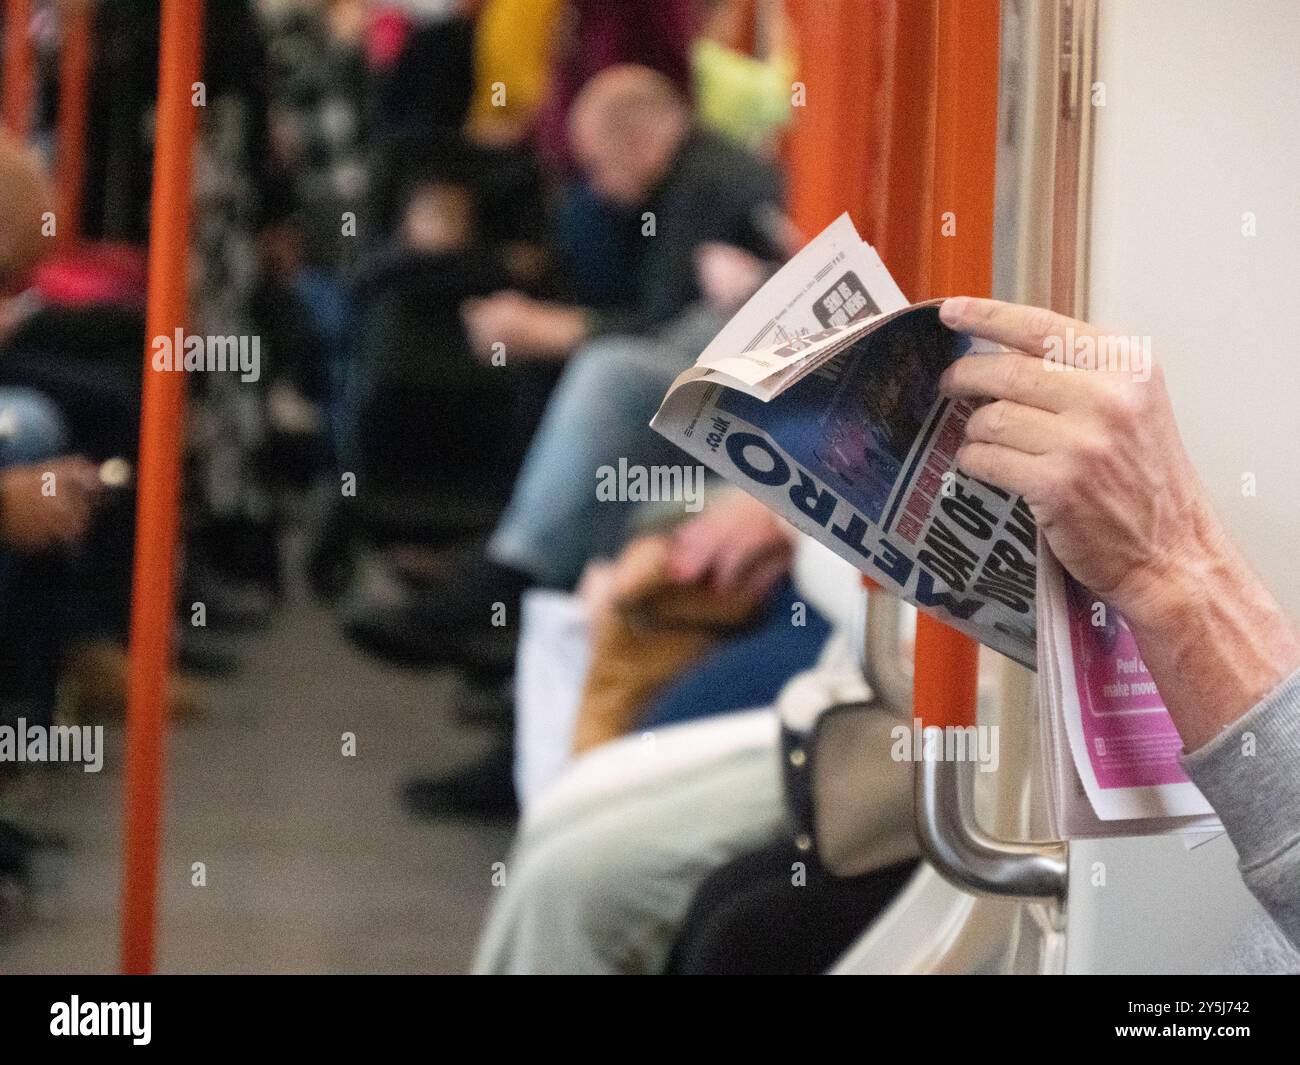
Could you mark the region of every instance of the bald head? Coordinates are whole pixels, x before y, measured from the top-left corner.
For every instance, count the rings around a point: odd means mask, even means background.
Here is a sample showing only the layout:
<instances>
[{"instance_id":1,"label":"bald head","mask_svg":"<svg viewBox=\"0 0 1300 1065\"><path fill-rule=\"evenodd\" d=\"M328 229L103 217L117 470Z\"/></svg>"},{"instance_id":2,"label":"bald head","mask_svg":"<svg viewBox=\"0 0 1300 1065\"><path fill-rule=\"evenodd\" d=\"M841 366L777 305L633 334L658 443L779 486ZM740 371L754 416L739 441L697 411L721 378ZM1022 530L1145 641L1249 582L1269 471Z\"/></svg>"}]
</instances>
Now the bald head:
<instances>
[{"instance_id":1,"label":"bald head","mask_svg":"<svg viewBox=\"0 0 1300 1065\"><path fill-rule=\"evenodd\" d=\"M570 115L570 138L575 156L598 195L618 203L637 204L666 173L690 126L689 107L671 80L656 71L637 65L620 65L606 69L591 79L575 99Z\"/></svg>"}]
</instances>

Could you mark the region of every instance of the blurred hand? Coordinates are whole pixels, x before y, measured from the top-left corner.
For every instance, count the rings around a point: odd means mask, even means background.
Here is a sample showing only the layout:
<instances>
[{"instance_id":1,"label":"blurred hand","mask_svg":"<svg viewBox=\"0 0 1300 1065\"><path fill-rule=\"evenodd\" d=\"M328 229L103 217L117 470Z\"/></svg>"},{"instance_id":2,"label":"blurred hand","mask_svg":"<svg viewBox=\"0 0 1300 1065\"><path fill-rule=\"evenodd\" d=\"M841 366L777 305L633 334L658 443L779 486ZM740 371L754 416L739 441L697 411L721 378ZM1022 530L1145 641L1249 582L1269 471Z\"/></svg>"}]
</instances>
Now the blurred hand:
<instances>
[{"instance_id":1,"label":"blurred hand","mask_svg":"<svg viewBox=\"0 0 1300 1065\"><path fill-rule=\"evenodd\" d=\"M768 264L741 249L723 243L711 242L700 245L695 254L698 284L705 298L715 309L723 313L731 313L740 308L766 281L770 273Z\"/></svg>"},{"instance_id":2,"label":"blurred hand","mask_svg":"<svg viewBox=\"0 0 1300 1065\"><path fill-rule=\"evenodd\" d=\"M462 316L472 350L485 362L492 358L495 344L504 344L507 358L518 356L526 358L554 359L566 357L585 339L587 331L586 316L582 309L534 300L518 292L506 291L481 299L466 300L462 307Z\"/></svg>"},{"instance_id":3,"label":"blurred hand","mask_svg":"<svg viewBox=\"0 0 1300 1065\"><path fill-rule=\"evenodd\" d=\"M97 466L81 457L67 457L44 463L0 470L0 542L20 552L31 553L77 542L85 535L101 492ZM52 483L53 494L47 495L46 483ZM52 482L45 475L53 474Z\"/></svg>"},{"instance_id":4,"label":"blurred hand","mask_svg":"<svg viewBox=\"0 0 1300 1065\"><path fill-rule=\"evenodd\" d=\"M678 583L705 583L719 591L743 591L755 598L766 596L780 579L789 573L793 559L794 542L791 527L761 503L739 490L729 490L697 517L677 528L672 535L668 550L670 573Z\"/></svg>"},{"instance_id":5,"label":"blurred hand","mask_svg":"<svg viewBox=\"0 0 1300 1065\"><path fill-rule=\"evenodd\" d=\"M957 361L945 373L940 387L947 395L991 400L973 413L957 463L969 474L1024 495L1054 554L1077 580L1114 603L1125 616L1140 616L1157 606L1172 571L1198 566L1221 551L1225 538L1181 441L1160 367L1152 364L1148 373L1129 370L1071 370L1048 364L1044 357L1056 340L1070 353L1077 337L1103 338L1100 329L1047 311L980 299L949 299L940 315L951 328L1017 349L1010 353L970 355Z\"/></svg>"},{"instance_id":6,"label":"blurred hand","mask_svg":"<svg viewBox=\"0 0 1300 1065\"><path fill-rule=\"evenodd\" d=\"M735 593L756 603L766 598L778 581L790 572L793 556L793 536L791 528L768 509L739 490L730 489L704 512L667 535L648 535L631 542L614 561L594 561L587 565L577 591L594 617L606 613L617 604L635 601L666 585L697 585L722 593Z\"/></svg>"}]
</instances>

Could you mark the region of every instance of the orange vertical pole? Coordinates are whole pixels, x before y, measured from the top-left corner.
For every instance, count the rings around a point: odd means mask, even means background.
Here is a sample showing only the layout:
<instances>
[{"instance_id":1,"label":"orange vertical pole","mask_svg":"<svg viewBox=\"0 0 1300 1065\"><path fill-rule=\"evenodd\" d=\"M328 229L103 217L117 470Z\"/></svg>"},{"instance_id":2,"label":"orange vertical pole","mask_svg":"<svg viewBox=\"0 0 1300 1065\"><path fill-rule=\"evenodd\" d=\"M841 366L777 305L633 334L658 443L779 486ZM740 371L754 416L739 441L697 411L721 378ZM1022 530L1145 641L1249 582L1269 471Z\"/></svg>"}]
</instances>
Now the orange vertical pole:
<instances>
[{"instance_id":1,"label":"orange vertical pole","mask_svg":"<svg viewBox=\"0 0 1300 1065\"><path fill-rule=\"evenodd\" d=\"M806 234L815 234L846 209L867 240L878 241L881 189L872 180L878 167L887 123L875 97L883 80L882 71L890 22L888 5L854 0L789 0L787 8L799 63L796 80L801 90L792 85L793 119L784 154L788 181L788 208L796 227Z\"/></svg>"},{"instance_id":2,"label":"orange vertical pole","mask_svg":"<svg viewBox=\"0 0 1300 1065\"><path fill-rule=\"evenodd\" d=\"M89 0L74 0L65 4L61 11L60 69L56 163L58 226L58 241L64 246L74 245L80 241L88 112L88 93L90 66L91 13Z\"/></svg>"},{"instance_id":3,"label":"orange vertical pole","mask_svg":"<svg viewBox=\"0 0 1300 1065\"><path fill-rule=\"evenodd\" d=\"M30 33L32 18L32 0L6 0L5 9L3 84L3 120L6 129L19 139L26 139L30 125L34 70Z\"/></svg>"},{"instance_id":4,"label":"orange vertical pole","mask_svg":"<svg viewBox=\"0 0 1300 1065\"><path fill-rule=\"evenodd\" d=\"M854 0L787 0L786 12L793 30L801 65L797 77L806 91L803 106L797 107L785 154L791 216L798 230L814 234L847 208L863 236L880 247L891 220L888 174L890 158L892 64L899 16L893 0L865 3ZM861 582L869 590L880 586L864 575Z\"/></svg>"},{"instance_id":5,"label":"orange vertical pole","mask_svg":"<svg viewBox=\"0 0 1300 1065\"><path fill-rule=\"evenodd\" d=\"M786 146L786 168L788 183L788 208L795 226L805 234L815 234L848 206L843 164L844 138L850 133L836 125L841 113L839 101L844 59L836 43L839 27L838 3L819 3L814 0L793 0L786 6L793 30L799 66L796 75L799 91L792 85L792 124Z\"/></svg>"},{"instance_id":6,"label":"orange vertical pole","mask_svg":"<svg viewBox=\"0 0 1300 1065\"><path fill-rule=\"evenodd\" d=\"M930 220L930 294L987 296L991 294L995 165L997 134L999 27L999 0L939 0L935 55L936 71L934 174ZM914 713L928 725L963 725L975 722L979 648L973 642L931 618L919 617L915 651Z\"/></svg>"},{"instance_id":7,"label":"orange vertical pole","mask_svg":"<svg viewBox=\"0 0 1300 1065\"><path fill-rule=\"evenodd\" d=\"M192 86L201 76L203 0L162 0L156 139L153 164L145 359L138 480L137 517L130 639L125 806L125 850L122 925L122 968L127 974L152 972L155 954L167 680L174 606L185 385L183 372L151 369L151 338L171 335L186 324L192 157L197 109L191 104Z\"/></svg>"},{"instance_id":8,"label":"orange vertical pole","mask_svg":"<svg viewBox=\"0 0 1300 1065\"><path fill-rule=\"evenodd\" d=\"M929 214L933 121L933 4L928 0L918 2L891 0L875 7L881 62L880 90L873 101L881 129L880 156L872 169L881 186L873 192L877 203L874 245L906 296L914 299L927 288L928 234L923 221ZM881 587L866 575L861 579L869 594Z\"/></svg>"},{"instance_id":9,"label":"orange vertical pole","mask_svg":"<svg viewBox=\"0 0 1300 1065\"><path fill-rule=\"evenodd\" d=\"M933 172L935 79L935 0L899 0L894 6L896 19L888 80L889 135L886 147L887 205L884 227L876 246L906 297L919 301L929 291L930 243L929 219L933 197Z\"/></svg>"}]
</instances>

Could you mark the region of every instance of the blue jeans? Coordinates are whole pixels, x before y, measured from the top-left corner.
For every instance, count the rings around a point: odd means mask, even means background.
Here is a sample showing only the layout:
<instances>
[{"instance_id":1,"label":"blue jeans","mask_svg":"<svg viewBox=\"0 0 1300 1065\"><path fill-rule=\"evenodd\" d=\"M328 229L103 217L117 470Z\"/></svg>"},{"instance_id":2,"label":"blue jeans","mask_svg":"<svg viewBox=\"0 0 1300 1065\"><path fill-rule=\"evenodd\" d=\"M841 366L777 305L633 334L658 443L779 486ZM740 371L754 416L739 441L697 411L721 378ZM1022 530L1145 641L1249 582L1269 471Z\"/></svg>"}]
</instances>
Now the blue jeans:
<instances>
[{"instance_id":1,"label":"blue jeans","mask_svg":"<svg viewBox=\"0 0 1300 1065\"><path fill-rule=\"evenodd\" d=\"M351 299L346 285L334 272L314 267L306 267L293 280L293 289L312 327L324 345L322 363L319 369L324 396L314 395L309 398L323 399L327 425L327 441L332 453L337 453L346 418L344 405L348 397L346 392L348 332L351 324Z\"/></svg>"},{"instance_id":2,"label":"blue jeans","mask_svg":"<svg viewBox=\"0 0 1300 1065\"><path fill-rule=\"evenodd\" d=\"M802 601L789 577L778 586L763 622L753 629L725 641L677 677L653 700L639 729L650 730L687 721L761 706L774 705L782 688L791 677L814 666L832 630L828 621L807 603L803 626L792 624L793 607Z\"/></svg>"},{"instance_id":3,"label":"blue jeans","mask_svg":"<svg viewBox=\"0 0 1300 1065\"><path fill-rule=\"evenodd\" d=\"M41 393L33 389L21 387L0 387L0 469L32 464L59 455L66 446L68 434L63 418L55 405ZM17 563L15 554L0 543L0 611L8 601L8 586Z\"/></svg>"},{"instance_id":4,"label":"blue jeans","mask_svg":"<svg viewBox=\"0 0 1300 1065\"><path fill-rule=\"evenodd\" d=\"M65 423L56 406L41 393L33 389L22 387L0 387L0 468L24 465L51 458L63 452L67 445L68 433Z\"/></svg>"},{"instance_id":5,"label":"blue jeans","mask_svg":"<svg viewBox=\"0 0 1300 1065\"><path fill-rule=\"evenodd\" d=\"M0 544L0 676L4 681L0 696L0 718L23 716L43 722L53 706L67 605L66 567L60 557L26 557ZM41 393L30 388L0 387L0 470L37 463L60 455L67 446L68 431L59 409Z\"/></svg>"},{"instance_id":6,"label":"blue jeans","mask_svg":"<svg viewBox=\"0 0 1300 1065\"><path fill-rule=\"evenodd\" d=\"M544 585L564 588L574 586L588 560L621 547L635 503L597 499L597 470L602 466L617 467L620 459L643 466L693 464L688 456L649 428L649 423L673 379L691 365L721 324L712 313L697 307L684 313L658 339L612 336L592 340L570 360L552 394L541 423L531 443L508 505L489 542L488 554L495 561L526 573Z\"/></svg>"}]
</instances>

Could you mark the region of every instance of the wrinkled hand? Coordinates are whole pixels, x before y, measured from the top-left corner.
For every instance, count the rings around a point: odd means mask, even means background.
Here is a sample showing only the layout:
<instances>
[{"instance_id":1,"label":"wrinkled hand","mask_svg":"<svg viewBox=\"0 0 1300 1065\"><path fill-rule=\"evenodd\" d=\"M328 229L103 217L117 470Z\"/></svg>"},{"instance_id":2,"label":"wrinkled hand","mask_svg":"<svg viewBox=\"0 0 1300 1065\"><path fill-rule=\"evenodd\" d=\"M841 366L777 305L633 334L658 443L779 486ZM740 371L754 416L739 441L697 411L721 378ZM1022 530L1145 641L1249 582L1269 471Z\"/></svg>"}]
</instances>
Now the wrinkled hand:
<instances>
[{"instance_id":1,"label":"wrinkled hand","mask_svg":"<svg viewBox=\"0 0 1300 1065\"><path fill-rule=\"evenodd\" d=\"M1024 496L1055 555L1075 578L1134 619L1156 608L1171 575L1214 564L1225 538L1181 441L1160 367L1096 370L1065 369L1046 360L1048 351L1072 353L1076 338L1104 339L1100 329L1048 311L987 300L958 298L942 305L941 317L951 328L1016 349L1007 353L967 355L944 373L940 388L948 395L984 401L968 421L966 441L956 456L959 466L969 474Z\"/></svg>"},{"instance_id":2,"label":"wrinkled hand","mask_svg":"<svg viewBox=\"0 0 1300 1065\"><path fill-rule=\"evenodd\" d=\"M517 356L525 358L562 358L571 353L585 338L587 330L586 315L581 309L532 299L518 292L506 291L485 298L468 300L462 305L462 316L472 350L485 361L492 359L497 344L503 344L507 359Z\"/></svg>"},{"instance_id":3,"label":"wrinkled hand","mask_svg":"<svg viewBox=\"0 0 1300 1065\"><path fill-rule=\"evenodd\" d=\"M0 542L20 552L31 553L77 542L85 535L101 492L97 466L81 457L67 457L33 465L14 467L0 470ZM52 484L53 494L47 494L46 484ZM51 482L45 474L54 474Z\"/></svg>"}]
</instances>

